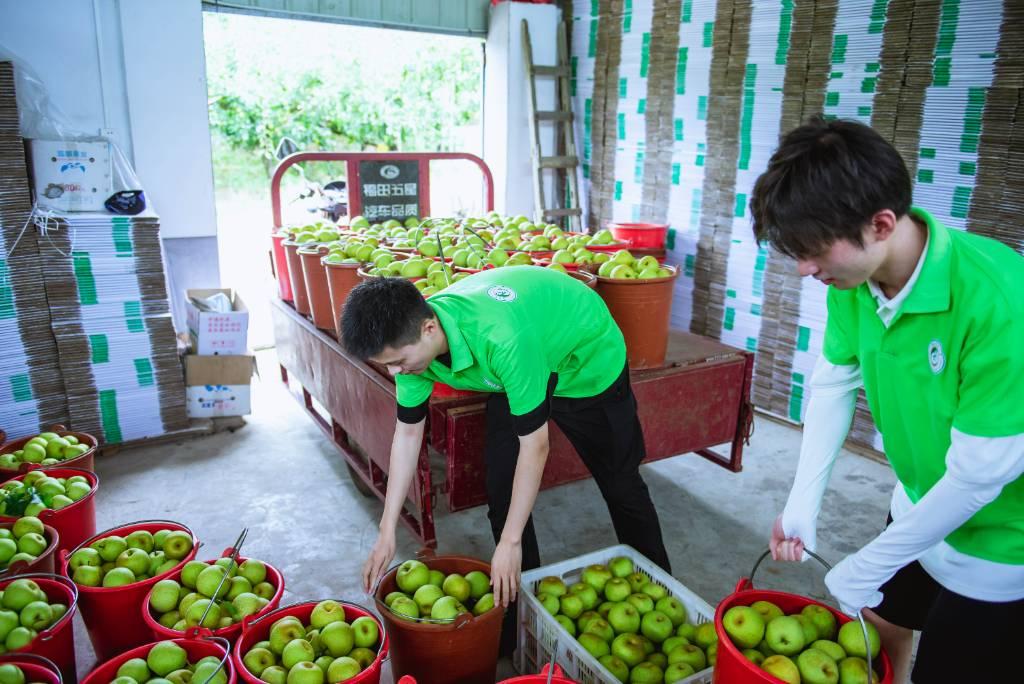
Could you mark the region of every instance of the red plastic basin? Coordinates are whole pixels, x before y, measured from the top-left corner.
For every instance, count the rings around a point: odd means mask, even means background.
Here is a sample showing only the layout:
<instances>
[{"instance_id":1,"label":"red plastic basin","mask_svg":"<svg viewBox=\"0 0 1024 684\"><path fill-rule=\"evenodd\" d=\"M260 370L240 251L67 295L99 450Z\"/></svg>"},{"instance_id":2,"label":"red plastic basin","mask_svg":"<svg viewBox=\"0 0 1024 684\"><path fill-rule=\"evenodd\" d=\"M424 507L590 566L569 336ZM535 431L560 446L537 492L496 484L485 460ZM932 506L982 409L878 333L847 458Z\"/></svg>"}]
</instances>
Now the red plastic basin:
<instances>
[{"instance_id":1,"label":"red plastic basin","mask_svg":"<svg viewBox=\"0 0 1024 684\"><path fill-rule=\"evenodd\" d=\"M104 661L119 653L148 642L152 635L143 618L139 606L145 600L151 588L156 582L169 576L195 557L199 543L194 533L185 525L174 521L138 521L112 528L83 541L74 550L91 545L95 541L112 535L125 536L135 531L144 530L153 533L162 529L187 532L192 539L193 545L189 553L170 571L152 578L117 587L98 587L78 586L82 616L98 660ZM73 552L61 554L61 573L70 580L71 572L68 563Z\"/></svg>"},{"instance_id":2,"label":"red plastic basin","mask_svg":"<svg viewBox=\"0 0 1024 684\"><path fill-rule=\"evenodd\" d=\"M149 603L149 597L152 591L151 586L141 606L142 617L155 639L168 639L181 638L183 633L161 625L151 609ZM267 570L266 581L275 587L275 593L266 606L252 617L257 618L275 610L279 607L285 586L283 575L275 568L263 560ZM212 635L226 639L233 644L242 632L242 623L240 622L228 627L212 630ZM171 579L180 582L183 564L161 579ZM221 557L229 557L234 550L229 548L224 551ZM237 560L239 564L245 561L246 557L238 556ZM208 564L213 564L215 560L205 561Z\"/></svg>"},{"instance_id":3,"label":"red plastic basin","mask_svg":"<svg viewBox=\"0 0 1024 684\"><path fill-rule=\"evenodd\" d=\"M616 239L627 241L632 248L651 248L660 249L664 247L668 229L668 224L644 223L610 223L608 227Z\"/></svg>"},{"instance_id":4,"label":"red plastic basin","mask_svg":"<svg viewBox=\"0 0 1024 684\"><path fill-rule=\"evenodd\" d=\"M262 680L250 673L244 664L243 659L245 655L257 642L267 639L273 623L284 617L295 616L307 625L313 610L320 601L309 601L284 607L252 620L248 618L243 621L243 630L232 651L232 659L237 672L242 681L248 684L264 684ZM359 617L368 616L373 618L378 624L381 642L376 658L370 666L351 679L346 680L346 684L379 684L383 664L387 656L389 645L385 629L379 618L364 608L355 604L339 600L345 611L345 620L350 623Z\"/></svg>"}]
</instances>

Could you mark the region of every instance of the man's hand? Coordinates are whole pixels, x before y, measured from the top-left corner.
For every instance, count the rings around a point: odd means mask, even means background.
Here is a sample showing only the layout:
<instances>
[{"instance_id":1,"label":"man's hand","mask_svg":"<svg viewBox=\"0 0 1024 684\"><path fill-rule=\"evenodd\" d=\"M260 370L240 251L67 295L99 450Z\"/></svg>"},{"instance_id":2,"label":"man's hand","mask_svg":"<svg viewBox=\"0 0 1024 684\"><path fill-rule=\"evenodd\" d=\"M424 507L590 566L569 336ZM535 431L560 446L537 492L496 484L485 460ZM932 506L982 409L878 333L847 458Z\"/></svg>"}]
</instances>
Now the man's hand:
<instances>
[{"instance_id":1,"label":"man's hand","mask_svg":"<svg viewBox=\"0 0 1024 684\"><path fill-rule=\"evenodd\" d=\"M799 561L803 559L804 545L802 541L799 537L786 537L783 527L782 520L782 515L780 514L775 521L773 526L769 544L770 549L773 559L779 561Z\"/></svg>"},{"instance_id":2,"label":"man's hand","mask_svg":"<svg viewBox=\"0 0 1024 684\"><path fill-rule=\"evenodd\" d=\"M369 593L387 570L395 555L396 545L394 533L387 533L382 531L364 564L362 573L364 589Z\"/></svg>"},{"instance_id":3,"label":"man's hand","mask_svg":"<svg viewBox=\"0 0 1024 684\"><path fill-rule=\"evenodd\" d=\"M494 594L495 605L506 607L512 602L516 600L520 578L522 553L520 541L513 542L501 540L497 546L491 564L491 582Z\"/></svg>"}]
</instances>

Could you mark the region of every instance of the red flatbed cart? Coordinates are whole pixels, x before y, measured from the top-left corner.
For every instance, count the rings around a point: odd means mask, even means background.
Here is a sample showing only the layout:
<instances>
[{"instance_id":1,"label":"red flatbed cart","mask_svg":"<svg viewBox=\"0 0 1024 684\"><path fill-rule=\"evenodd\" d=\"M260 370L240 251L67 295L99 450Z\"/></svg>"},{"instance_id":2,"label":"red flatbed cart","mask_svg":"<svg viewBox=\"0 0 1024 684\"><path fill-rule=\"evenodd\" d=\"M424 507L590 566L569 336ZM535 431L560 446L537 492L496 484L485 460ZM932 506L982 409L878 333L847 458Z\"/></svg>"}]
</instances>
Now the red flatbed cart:
<instances>
[{"instance_id":1,"label":"red flatbed cart","mask_svg":"<svg viewBox=\"0 0 1024 684\"><path fill-rule=\"evenodd\" d=\"M752 407L749 400L754 355L711 339L673 330L664 367L630 372L647 446L646 463L692 451L731 471L740 472L743 448L752 425ZM385 370L347 355L331 332L318 329L288 303L277 298L271 308L281 377L345 460L361 492L385 497L390 449L396 417L396 386ZM429 403L425 440L421 448L418 467L401 519L425 546L437 546L433 515L436 496L446 495L449 510L458 511L485 503L483 446L485 434L485 395L475 392L435 392ZM281 226L280 180L287 168L297 163L312 161L340 161L347 162L352 216L361 213L360 162L418 162L420 215L429 215L429 162L464 159L475 163L484 175L487 211L494 205L491 172L480 158L464 153L298 153L283 160L275 171L271 185L274 226ZM589 477L589 473L561 431L552 423L551 447L541 489ZM443 482L436 482L431 468L431 459L443 465ZM730 443L728 456L716 452L710 447Z\"/></svg>"}]
</instances>

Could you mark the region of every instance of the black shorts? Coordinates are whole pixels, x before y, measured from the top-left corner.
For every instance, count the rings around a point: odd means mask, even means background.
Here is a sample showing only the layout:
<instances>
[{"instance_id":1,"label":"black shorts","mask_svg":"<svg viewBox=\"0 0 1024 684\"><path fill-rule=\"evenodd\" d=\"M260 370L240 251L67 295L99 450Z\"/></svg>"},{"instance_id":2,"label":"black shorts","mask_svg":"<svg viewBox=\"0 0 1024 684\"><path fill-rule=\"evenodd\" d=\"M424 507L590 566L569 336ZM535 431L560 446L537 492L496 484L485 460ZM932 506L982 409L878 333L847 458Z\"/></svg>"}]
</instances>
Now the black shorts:
<instances>
[{"instance_id":1,"label":"black shorts","mask_svg":"<svg viewBox=\"0 0 1024 684\"><path fill-rule=\"evenodd\" d=\"M916 561L903 568L881 587L883 602L872 610L888 622L922 632L911 679L916 684L944 684L954 682L988 683L1024 681L1020 667L1012 665L1018 650L1024 642L1024 600L997 603L968 598L945 588L929 575L920 563Z\"/></svg>"}]
</instances>

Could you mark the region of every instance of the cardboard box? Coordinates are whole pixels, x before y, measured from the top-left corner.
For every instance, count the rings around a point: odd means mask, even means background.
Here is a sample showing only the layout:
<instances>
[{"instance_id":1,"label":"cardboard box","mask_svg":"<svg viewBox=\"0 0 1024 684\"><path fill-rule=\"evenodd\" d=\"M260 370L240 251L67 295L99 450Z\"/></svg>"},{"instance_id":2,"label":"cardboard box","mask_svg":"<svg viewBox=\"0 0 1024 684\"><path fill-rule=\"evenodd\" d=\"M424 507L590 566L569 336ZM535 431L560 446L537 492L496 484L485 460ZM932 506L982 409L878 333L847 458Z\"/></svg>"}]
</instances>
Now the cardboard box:
<instances>
[{"instance_id":1,"label":"cardboard box","mask_svg":"<svg viewBox=\"0 0 1024 684\"><path fill-rule=\"evenodd\" d=\"M202 356L189 355L185 357L185 376L187 415L192 418L204 418L248 415L251 411L251 378L255 370L255 357L249 355Z\"/></svg>"},{"instance_id":2,"label":"cardboard box","mask_svg":"<svg viewBox=\"0 0 1024 684\"><path fill-rule=\"evenodd\" d=\"M242 355L247 353L248 310L240 297L231 289L190 289L185 292L186 302L187 323L194 353L200 355ZM195 305L193 298L202 300L222 292L231 302L233 311L221 313L202 310Z\"/></svg>"}]
</instances>

